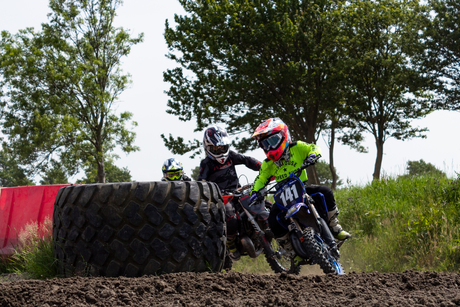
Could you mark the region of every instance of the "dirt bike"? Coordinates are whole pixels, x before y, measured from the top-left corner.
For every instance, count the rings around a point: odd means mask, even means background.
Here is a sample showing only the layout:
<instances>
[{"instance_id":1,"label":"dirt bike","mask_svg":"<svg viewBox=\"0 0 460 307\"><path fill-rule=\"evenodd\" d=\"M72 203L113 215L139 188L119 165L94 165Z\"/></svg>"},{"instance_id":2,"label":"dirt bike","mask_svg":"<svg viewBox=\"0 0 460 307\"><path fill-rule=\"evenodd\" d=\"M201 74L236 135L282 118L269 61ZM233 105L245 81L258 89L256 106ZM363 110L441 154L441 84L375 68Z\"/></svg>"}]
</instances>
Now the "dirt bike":
<instances>
[{"instance_id":1,"label":"dirt bike","mask_svg":"<svg viewBox=\"0 0 460 307\"><path fill-rule=\"evenodd\" d=\"M262 199L251 203L250 198L250 192L253 185L246 185L236 190L230 191L223 191L223 199L225 204L233 200L233 202L238 219L238 230L236 244L238 250L242 256L247 256L255 258L264 253L267 262L272 270L276 273L280 273L284 272L292 274L299 274L300 270L300 266L296 265L293 260L287 254L277 243L273 237L273 233L266 226L266 222L264 222L268 216L272 204ZM225 260L224 269L229 270L232 268L233 261L227 253Z\"/></svg>"},{"instance_id":2,"label":"dirt bike","mask_svg":"<svg viewBox=\"0 0 460 307\"><path fill-rule=\"evenodd\" d=\"M277 217L278 222L289 231L289 239L291 244L289 247L285 246L290 258L293 259L299 256L303 259L294 263L300 265L308 264L309 265L318 264L325 274L330 273L341 275L345 273L339 261L339 248L345 241L341 241L337 243L325 221L327 218L327 209L324 197L321 193L317 193L310 195L306 194L305 186L299 177L302 171L314 163L304 162L300 168L295 171L287 178L277 183L269 189L262 189L258 192L263 198L268 194L274 194L275 205L279 207L281 212ZM324 216L321 216L314 205L324 206L326 212ZM312 197L314 196L320 203L316 204Z\"/></svg>"}]
</instances>

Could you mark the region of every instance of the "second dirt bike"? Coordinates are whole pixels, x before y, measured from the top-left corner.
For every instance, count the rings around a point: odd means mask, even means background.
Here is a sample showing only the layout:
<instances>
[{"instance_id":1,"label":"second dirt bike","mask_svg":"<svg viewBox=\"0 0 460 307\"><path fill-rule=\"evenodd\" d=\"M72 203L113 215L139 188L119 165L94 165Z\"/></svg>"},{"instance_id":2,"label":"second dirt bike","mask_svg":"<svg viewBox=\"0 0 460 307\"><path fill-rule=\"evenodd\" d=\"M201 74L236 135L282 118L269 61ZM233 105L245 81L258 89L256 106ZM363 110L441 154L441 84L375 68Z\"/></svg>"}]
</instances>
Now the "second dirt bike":
<instances>
[{"instance_id":1,"label":"second dirt bike","mask_svg":"<svg viewBox=\"0 0 460 307\"><path fill-rule=\"evenodd\" d=\"M277 243L273 238L272 232L266 228L266 222L264 222L268 216L271 203L262 199L253 203L250 202L250 192L253 185L246 185L234 191L223 191L224 195L223 197L224 203L233 202L238 219L238 231L236 243L237 248L242 256L249 256L254 259L263 253L271 269L276 273L280 273L284 272L292 274L299 274L300 270L300 266L295 264L293 260L288 255ZM225 261L224 269L231 269L233 261L227 254Z\"/></svg>"}]
</instances>

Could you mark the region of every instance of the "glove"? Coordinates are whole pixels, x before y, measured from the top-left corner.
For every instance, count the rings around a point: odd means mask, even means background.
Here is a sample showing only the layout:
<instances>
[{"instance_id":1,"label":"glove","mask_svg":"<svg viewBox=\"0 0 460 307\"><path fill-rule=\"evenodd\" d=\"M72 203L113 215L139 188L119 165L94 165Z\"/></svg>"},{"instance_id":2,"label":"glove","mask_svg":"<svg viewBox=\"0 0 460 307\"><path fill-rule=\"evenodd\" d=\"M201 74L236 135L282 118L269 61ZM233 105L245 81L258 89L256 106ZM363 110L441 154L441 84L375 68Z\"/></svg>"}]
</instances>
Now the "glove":
<instances>
[{"instance_id":1,"label":"glove","mask_svg":"<svg viewBox=\"0 0 460 307\"><path fill-rule=\"evenodd\" d=\"M310 154L307 158L306 160L307 164L315 164L317 159L317 156L314 154Z\"/></svg>"},{"instance_id":2,"label":"glove","mask_svg":"<svg viewBox=\"0 0 460 307\"><path fill-rule=\"evenodd\" d=\"M255 191L251 193L250 199L250 203L252 203L256 201L256 199L257 201L259 197L258 192L255 192Z\"/></svg>"}]
</instances>

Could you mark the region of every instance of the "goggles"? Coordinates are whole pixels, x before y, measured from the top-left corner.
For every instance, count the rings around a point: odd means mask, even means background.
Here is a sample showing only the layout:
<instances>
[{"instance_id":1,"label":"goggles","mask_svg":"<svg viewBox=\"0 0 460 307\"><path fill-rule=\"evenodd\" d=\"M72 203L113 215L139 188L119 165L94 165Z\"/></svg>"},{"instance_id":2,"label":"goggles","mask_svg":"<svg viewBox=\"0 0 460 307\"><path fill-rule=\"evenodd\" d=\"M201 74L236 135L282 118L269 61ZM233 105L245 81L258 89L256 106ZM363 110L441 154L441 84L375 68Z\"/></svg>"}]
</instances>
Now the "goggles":
<instances>
[{"instance_id":1,"label":"goggles","mask_svg":"<svg viewBox=\"0 0 460 307\"><path fill-rule=\"evenodd\" d=\"M178 171L172 172L168 172L164 173L165 178L173 179L177 179L181 177L182 175L182 171L180 170Z\"/></svg>"},{"instance_id":2,"label":"goggles","mask_svg":"<svg viewBox=\"0 0 460 307\"><path fill-rule=\"evenodd\" d=\"M212 145L210 146L209 147L209 151L214 154L217 155L223 154L227 152L229 149L229 145L214 146Z\"/></svg>"},{"instance_id":3,"label":"goggles","mask_svg":"<svg viewBox=\"0 0 460 307\"><path fill-rule=\"evenodd\" d=\"M282 142L283 141L283 137L281 133L277 133L259 141L259 146L266 152L270 151L271 150L277 149Z\"/></svg>"}]
</instances>

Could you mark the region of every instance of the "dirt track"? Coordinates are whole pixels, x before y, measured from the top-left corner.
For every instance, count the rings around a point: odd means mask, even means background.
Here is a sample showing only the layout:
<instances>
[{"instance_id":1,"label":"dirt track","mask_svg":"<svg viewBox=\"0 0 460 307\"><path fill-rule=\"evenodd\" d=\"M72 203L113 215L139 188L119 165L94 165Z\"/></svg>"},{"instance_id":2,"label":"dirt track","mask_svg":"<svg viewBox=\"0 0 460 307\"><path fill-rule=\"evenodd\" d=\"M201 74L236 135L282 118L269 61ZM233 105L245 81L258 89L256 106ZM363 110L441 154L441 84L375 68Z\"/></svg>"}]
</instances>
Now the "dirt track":
<instances>
[{"instance_id":1,"label":"dirt track","mask_svg":"<svg viewBox=\"0 0 460 307\"><path fill-rule=\"evenodd\" d=\"M87 278L79 277L44 281L32 280L21 280L0 283L0 306L186 306L226 306L230 307L245 306L415 306L460 306L460 274L446 273L408 271L403 273L384 274L380 273L350 273L344 276L318 276L266 275L246 274L234 272L222 273L184 273L136 278Z\"/></svg>"}]
</instances>

